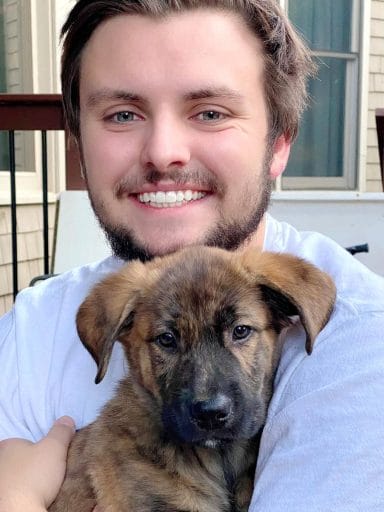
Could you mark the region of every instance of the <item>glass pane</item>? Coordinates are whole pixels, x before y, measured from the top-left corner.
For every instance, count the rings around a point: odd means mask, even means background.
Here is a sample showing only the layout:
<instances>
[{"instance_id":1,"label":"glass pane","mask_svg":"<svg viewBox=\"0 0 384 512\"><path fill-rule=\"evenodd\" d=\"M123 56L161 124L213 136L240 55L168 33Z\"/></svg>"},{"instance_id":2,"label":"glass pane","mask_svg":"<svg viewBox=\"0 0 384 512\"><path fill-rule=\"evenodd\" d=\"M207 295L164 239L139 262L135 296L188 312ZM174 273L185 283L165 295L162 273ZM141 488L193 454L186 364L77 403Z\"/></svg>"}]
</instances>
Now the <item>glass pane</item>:
<instances>
[{"instance_id":1,"label":"glass pane","mask_svg":"<svg viewBox=\"0 0 384 512\"><path fill-rule=\"evenodd\" d=\"M2 131L0 131L0 172L5 170L9 170L9 166L8 161L9 161L8 150L8 140L7 133Z\"/></svg>"},{"instance_id":2,"label":"glass pane","mask_svg":"<svg viewBox=\"0 0 384 512\"><path fill-rule=\"evenodd\" d=\"M344 135L345 121L345 103L346 61L341 59L331 58L323 58L319 66L318 77L314 79L308 84L312 107L305 112L300 127L299 136L292 148L290 160L284 175L292 177L341 177L343 172Z\"/></svg>"},{"instance_id":3,"label":"glass pane","mask_svg":"<svg viewBox=\"0 0 384 512\"><path fill-rule=\"evenodd\" d=\"M351 52L351 38L352 16L353 0L289 0L288 9L289 17L304 36L311 49L320 51Z\"/></svg>"}]
</instances>

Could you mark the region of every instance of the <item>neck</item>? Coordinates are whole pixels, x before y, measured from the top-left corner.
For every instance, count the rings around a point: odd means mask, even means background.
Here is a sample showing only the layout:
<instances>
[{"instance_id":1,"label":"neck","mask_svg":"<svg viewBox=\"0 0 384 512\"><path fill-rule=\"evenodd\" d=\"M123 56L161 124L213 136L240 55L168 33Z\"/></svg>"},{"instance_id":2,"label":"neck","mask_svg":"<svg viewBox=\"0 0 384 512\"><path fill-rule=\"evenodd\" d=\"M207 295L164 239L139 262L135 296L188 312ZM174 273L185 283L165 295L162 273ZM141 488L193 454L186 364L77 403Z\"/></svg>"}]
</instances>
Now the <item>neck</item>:
<instances>
[{"instance_id":1,"label":"neck","mask_svg":"<svg viewBox=\"0 0 384 512\"><path fill-rule=\"evenodd\" d=\"M245 251L249 249L254 249L263 250L265 237L266 225L266 216L264 215L258 226L257 230L239 247L238 252Z\"/></svg>"}]
</instances>

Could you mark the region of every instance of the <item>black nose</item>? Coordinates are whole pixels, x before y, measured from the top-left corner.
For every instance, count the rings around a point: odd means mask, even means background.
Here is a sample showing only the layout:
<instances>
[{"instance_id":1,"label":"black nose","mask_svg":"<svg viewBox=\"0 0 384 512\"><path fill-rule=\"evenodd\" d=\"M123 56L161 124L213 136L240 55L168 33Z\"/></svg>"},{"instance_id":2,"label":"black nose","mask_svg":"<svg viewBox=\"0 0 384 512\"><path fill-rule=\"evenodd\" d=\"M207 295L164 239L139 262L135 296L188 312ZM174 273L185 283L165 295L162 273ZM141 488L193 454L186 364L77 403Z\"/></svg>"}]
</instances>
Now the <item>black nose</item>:
<instances>
[{"instance_id":1,"label":"black nose","mask_svg":"<svg viewBox=\"0 0 384 512\"><path fill-rule=\"evenodd\" d=\"M206 400L194 402L191 408L191 415L193 419L202 430L213 430L223 428L226 426L232 416L232 402L230 398L223 394L219 394L214 397Z\"/></svg>"}]
</instances>

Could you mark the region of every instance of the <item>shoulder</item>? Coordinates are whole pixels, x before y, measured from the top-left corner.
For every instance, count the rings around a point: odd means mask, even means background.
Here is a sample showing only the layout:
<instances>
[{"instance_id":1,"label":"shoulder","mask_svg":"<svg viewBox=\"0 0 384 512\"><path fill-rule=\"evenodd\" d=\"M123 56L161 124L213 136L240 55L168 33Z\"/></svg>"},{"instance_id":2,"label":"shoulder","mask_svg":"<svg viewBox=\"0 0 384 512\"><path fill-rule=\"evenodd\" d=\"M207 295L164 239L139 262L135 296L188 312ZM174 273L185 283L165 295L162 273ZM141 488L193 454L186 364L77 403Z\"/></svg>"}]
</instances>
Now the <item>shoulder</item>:
<instances>
[{"instance_id":1,"label":"shoulder","mask_svg":"<svg viewBox=\"0 0 384 512\"><path fill-rule=\"evenodd\" d=\"M301 325L295 325L288 330L276 381L275 412L306 393L332 383L341 382L362 370L364 361L366 370L373 373L375 368L384 373L384 346L382 334L384 327L384 279L369 270L335 242L318 233L306 232L301 233L285 223L277 223L280 231L274 247L283 252L290 252L311 262L329 274L336 284L337 292L334 308L329 322L317 337L312 355L308 357L304 349L304 333Z\"/></svg>"},{"instance_id":2,"label":"shoulder","mask_svg":"<svg viewBox=\"0 0 384 512\"><path fill-rule=\"evenodd\" d=\"M17 310L27 304L29 308L35 306L42 310L46 307L58 307L59 305L56 301L52 303L52 298L60 298L65 299L67 296L77 307L76 300L81 301L88 292L90 288L108 274L115 271L122 265L121 261L114 257L109 257L100 261L80 267L75 268L62 274L56 275L38 283L34 286L26 288L19 293L16 299L15 308Z\"/></svg>"},{"instance_id":3,"label":"shoulder","mask_svg":"<svg viewBox=\"0 0 384 512\"><path fill-rule=\"evenodd\" d=\"M35 286L26 288L19 293L11 312L13 327L17 343L23 343L30 338L37 338L40 334L39 348L43 349L44 343L54 343L58 335L65 332L69 335L74 330L76 313L79 306L89 291L91 287L109 273L121 266L121 262L115 258L110 257L105 260L74 269L36 284Z\"/></svg>"},{"instance_id":4,"label":"shoulder","mask_svg":"<svg viewBox=\"0 0 384 512\"><path fill-rule=\"evenodd\" d=\"M268 216L265 250L290 253L305 259L330 275L334 281L337 289L337 302L340 307L339 314L333 318L342 320L343 315L348 313L357 315L370 311L375 312L380 311L384 312L384 278L371 271L343 248L333 240L319 233L310 231L302 232L298 231L287 223L277 221Z\"/></svg>"},{"instance_id":5,"label":"shoulder","mask_svg":"<svg viewBox=\"0 0 384 512\"><path fill-rule=\"evenodd\" d=\"M24 364L28 358L30 362L34 359L36 363L47 354L54 352L56 359L58 356L58 352L62 353L66 350L71 350L71 345L79 344L76 329L76 316L78 308L94 284L110 273L115 271L123 264L114 257L110 257L105 260L77 268L46 280L22 291L18 295L12 312L15 335L15 343L18 348L19 358L23 358ZM35 350L30 350L32 345Z\"/></svg>"},{"instance_id":6,"label":"shoulder","mask_svg":"<svg viewBox=\"0 0 384 512\"><path fill-rule=\"evenodd\" d=\"M33 286L22 290L17 296L13 309L13 313L14 321L20 325L24 322L30 322L32 318L36 324L41 320L45 324L54 322L56 317L66 318L70 321L74 316L79 306L89 291L91 287L108 274L118 269L121 264L119 260L113 257L110 257L98 262L80 267L39 282Z\"/></svg>"}]
</instances>

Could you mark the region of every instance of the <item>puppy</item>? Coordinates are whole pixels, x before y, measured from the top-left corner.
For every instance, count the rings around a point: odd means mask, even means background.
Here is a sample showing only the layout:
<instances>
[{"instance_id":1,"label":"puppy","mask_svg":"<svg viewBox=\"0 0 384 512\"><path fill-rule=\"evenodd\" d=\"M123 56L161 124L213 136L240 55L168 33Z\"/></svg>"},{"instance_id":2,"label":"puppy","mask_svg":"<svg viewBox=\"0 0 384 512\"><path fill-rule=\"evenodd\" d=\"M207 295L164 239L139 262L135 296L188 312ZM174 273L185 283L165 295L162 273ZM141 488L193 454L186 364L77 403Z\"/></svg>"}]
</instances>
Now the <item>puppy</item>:
<instances>
[{"instance_id":1,"label":"puppy","mask_svg":"<svg viewBox=\"0 0 384 512\"><path fill-rule=\"evenodd\" d=\"M293 256L259 252L252 250L237 254L218 249L200 247L187 249L147 263L132 262L94 287L79 309L77 323L80 338L99 366L95 382L100 382L106 371L114 342L118 340L123 344L130 369L129 375L121 382L115 396L105 407L96 421L77 433L70 448L67 473L61 492L49 511L90 512L97 503L108 512L241 512L248 510L252 492L259 435L265 421L282 344L281 331L290 324L290 317L298 315L306 334L306 351L310 354L316 337L329 319L335 295L334 285L328 276L310 264Z\"/></svg>"}]
</instances>

